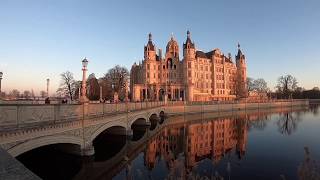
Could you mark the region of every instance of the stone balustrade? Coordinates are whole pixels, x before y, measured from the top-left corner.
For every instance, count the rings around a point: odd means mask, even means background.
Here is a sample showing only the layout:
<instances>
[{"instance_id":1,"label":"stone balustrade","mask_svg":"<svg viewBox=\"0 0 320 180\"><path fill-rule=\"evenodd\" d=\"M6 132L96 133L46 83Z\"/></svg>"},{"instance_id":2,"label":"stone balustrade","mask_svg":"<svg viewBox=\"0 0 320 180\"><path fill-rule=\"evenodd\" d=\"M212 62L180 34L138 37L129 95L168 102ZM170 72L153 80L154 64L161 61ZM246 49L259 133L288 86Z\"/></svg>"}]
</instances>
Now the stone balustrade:
<instances>
[{"instance_id":1,"label":"stone balustrade","mask_svg":"<svg viewBox=\"0 0 320 180\"><path fill-rule=\"evenodd\" d=\"M38 126L42 124L50 124L66 122L75 121L80 120L84 118L87 119L116 114L135 111L163 106L165 102L128 102L130 103L125 103L107 104L103 103L95 104L57 104L47 105L25 104L0 104L0 132L28 126Z\"/></svg>"}]
</instances>

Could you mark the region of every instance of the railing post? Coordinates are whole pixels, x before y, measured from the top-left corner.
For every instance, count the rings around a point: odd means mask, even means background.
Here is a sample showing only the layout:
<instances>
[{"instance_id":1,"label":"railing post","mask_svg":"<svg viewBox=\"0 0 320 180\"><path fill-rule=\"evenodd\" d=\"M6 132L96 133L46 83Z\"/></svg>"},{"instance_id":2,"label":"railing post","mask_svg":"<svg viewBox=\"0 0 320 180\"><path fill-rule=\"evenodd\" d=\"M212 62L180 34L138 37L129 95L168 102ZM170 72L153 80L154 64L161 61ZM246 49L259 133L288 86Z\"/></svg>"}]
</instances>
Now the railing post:
<instances>
[{"instance_id":1,"label":"railing post","mask_svg":"<svg viewBox=\"0 0 320 180\"><path fill-rule=\"evenodd\" d=\"M17 119L17 129L19 127L20 121L19 115L20 107L21 106L17 105L17 113L16 111Z\"/></svg>"},{"instance_id":2,"label":"railing post","mask_svg":"<svg viewBox=\"0 0 320 180\"><path fill-rule=\"evenodd\" d=\"M102 102L102 115L106 114L104 112L104 108L105 110L104 105L106 103Z\"/></svg>"}]
</instances>

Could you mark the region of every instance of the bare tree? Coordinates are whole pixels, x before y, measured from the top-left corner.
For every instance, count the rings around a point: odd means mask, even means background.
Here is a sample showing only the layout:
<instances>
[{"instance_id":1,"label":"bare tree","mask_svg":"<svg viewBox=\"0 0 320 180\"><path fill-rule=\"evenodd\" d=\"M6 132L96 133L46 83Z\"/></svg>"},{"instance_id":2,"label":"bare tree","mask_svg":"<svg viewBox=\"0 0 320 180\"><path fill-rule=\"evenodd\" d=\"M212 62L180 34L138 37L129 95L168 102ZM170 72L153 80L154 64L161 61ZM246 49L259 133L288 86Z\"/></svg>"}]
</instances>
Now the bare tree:
<instances>
[{"instance_id":1,"label":"bare tree","mask_svg":"<svg viewBox=\"0 0 320 180\"><path fill-rule=\"evenodd\" d=\"M122 67L118 65L116 65L116 66L110 69L105 75L105 80L111 82L111 85L113 85L113 91L118 93L120 99L124 99L129 78L129 71L124 67Z\"/></svg>"},{"instance_id":2,"label":"bare tree","mask_svg":"<svg viewBox=\"0 0 320 180\"><path fill-rule=\"evenodd\" d=\"M13 89L9 94L11 98L19 98L20 94L20 93L17 89Z\"/></svg>"},{"instance_id":3,"label":"bare tree","mask_svg":"<svg viewBox=\"0 0 320 180\"><path fill-rule=\"evenodd\" d=\"M87 82L87 90L88 98L91 100L99 100L100 92L100 87L97 79L96 78L94 73L93 73L89 75Z\"/></svg>"},{"instance_id":4,"label":"bare tree","mask_svg":"<svg viewBox=\"0 0 320 180\"><path fill-rule=\"evenodd\" d=\"M68 71L67 71L65 72L64 72L60 75L61 77L60 87L57 90L57 92L58 94L70 97L70 98L72 101L75 93L76 87L76 81L75 81L72 73Z\"/></svg>"},{"instance_id":5,"label":"bare tree","mask_svg":"<svg viewBox=\"0 0 320 180\"><path fill-rule=\"evenodd\" d=\"M31 97L31 92L27 90L26 89L23 93L23 97L27 99Z\"/></svg>"},{"instance_id":6,"label":"bare tree","mask_svg":"<svg viewBox=\"0 0 320 180\"><path fill-rule=\"evenodd\" d=\"M248 92L250 92L254 90L254 79L249 77L247 77L247 86Z\"/></svg>"},{"instance_id":7,"label":"bare tree","mask_svg":"<svg viewBox=\"0 0 320 180\"><path fill-rule=\"evenodd\" d=\"M297 82L296 78L291 75L284 75L286 76L281 76L278 78L277 87L276 85L277 90L283 97L287 98L291 97L292 93L298 86L297 87L298 82Z\"/></svg>"},{"instance_id":8,"label":"bare tree","mask_svg":"<svg viewBox=\"0 0 320 180\"><path fill-rule=\"evenodd\" d=\"M40 94L41 98L45 98L47 96L47 92L43 90L39 92L41 93Z\"/></svg>"},{"instance_id":9,"label":"bare tree","mask_svg":"<svg viewBox=\"0 0 320 180\"><path fill-rule=\"evenodd\" d=\"M255 79L253 82L254 90L256 90L258 92L267 92L269 89L267 85L267 82L262 78L257 78L259 79Z\"/></svg>"}]
</instances>

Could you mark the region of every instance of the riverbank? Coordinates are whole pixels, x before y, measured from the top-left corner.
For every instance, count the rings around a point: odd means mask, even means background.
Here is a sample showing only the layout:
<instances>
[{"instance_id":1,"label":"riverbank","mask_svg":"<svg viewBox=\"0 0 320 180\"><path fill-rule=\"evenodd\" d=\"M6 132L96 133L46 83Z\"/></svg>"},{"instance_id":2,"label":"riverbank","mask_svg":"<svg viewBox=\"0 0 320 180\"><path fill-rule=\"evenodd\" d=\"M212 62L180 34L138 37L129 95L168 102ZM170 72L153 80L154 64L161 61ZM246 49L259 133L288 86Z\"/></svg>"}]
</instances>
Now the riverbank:
<instances>
[{"instance_id":1,"label":"riverbank","mask_svg":"<svg viewBox=\"0 0 320 180\"><path fill-rule=\"evenodd\" d=\"M309 104L309 100L280 100L282 101L277 100L277 101L255 102L249 102L251 103L243 102L221 103L204 102L200 102L185 104L175 104L169 105L165 107L165 113L170 116L171 115L194 114L196 113L219 112L229 112L246 111L250 110L269 109L278 108L299 107L308 106Z\"/></svg>"}]
</instances>

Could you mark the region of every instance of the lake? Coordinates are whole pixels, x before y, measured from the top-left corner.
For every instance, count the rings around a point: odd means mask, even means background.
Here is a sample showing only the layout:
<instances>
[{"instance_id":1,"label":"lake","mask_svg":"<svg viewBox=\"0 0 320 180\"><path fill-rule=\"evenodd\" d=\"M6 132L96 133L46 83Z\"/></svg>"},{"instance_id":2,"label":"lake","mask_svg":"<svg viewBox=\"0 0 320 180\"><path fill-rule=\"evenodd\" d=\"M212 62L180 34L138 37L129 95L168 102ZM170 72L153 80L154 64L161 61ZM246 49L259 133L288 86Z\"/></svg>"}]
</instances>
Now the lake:
<instances>
[{"instance_id":1,"label":"lake","mask_svg":"<svg viewBox=\"0 0 320 180\"><path fill-rule=\"evenodd\" d=\"M315 104L308 107L297 107L233 112L223 113L187 114L180 116L174 116L163 119L158 119L159 123L149 125L133 126L133 137L114 134L104 134L94 142L95 150L95 156L85 158L60 152L58 146L51 145L36 149L17 158L43 179L73 179L77 180L88 179L112 179L116 180L129 179L151 179L155 180L166 179L197 179L236 180L240 179L251 180L284 180L301 180L320 179L320 113L319 106Z\"/></svg>"}]
</instances>

